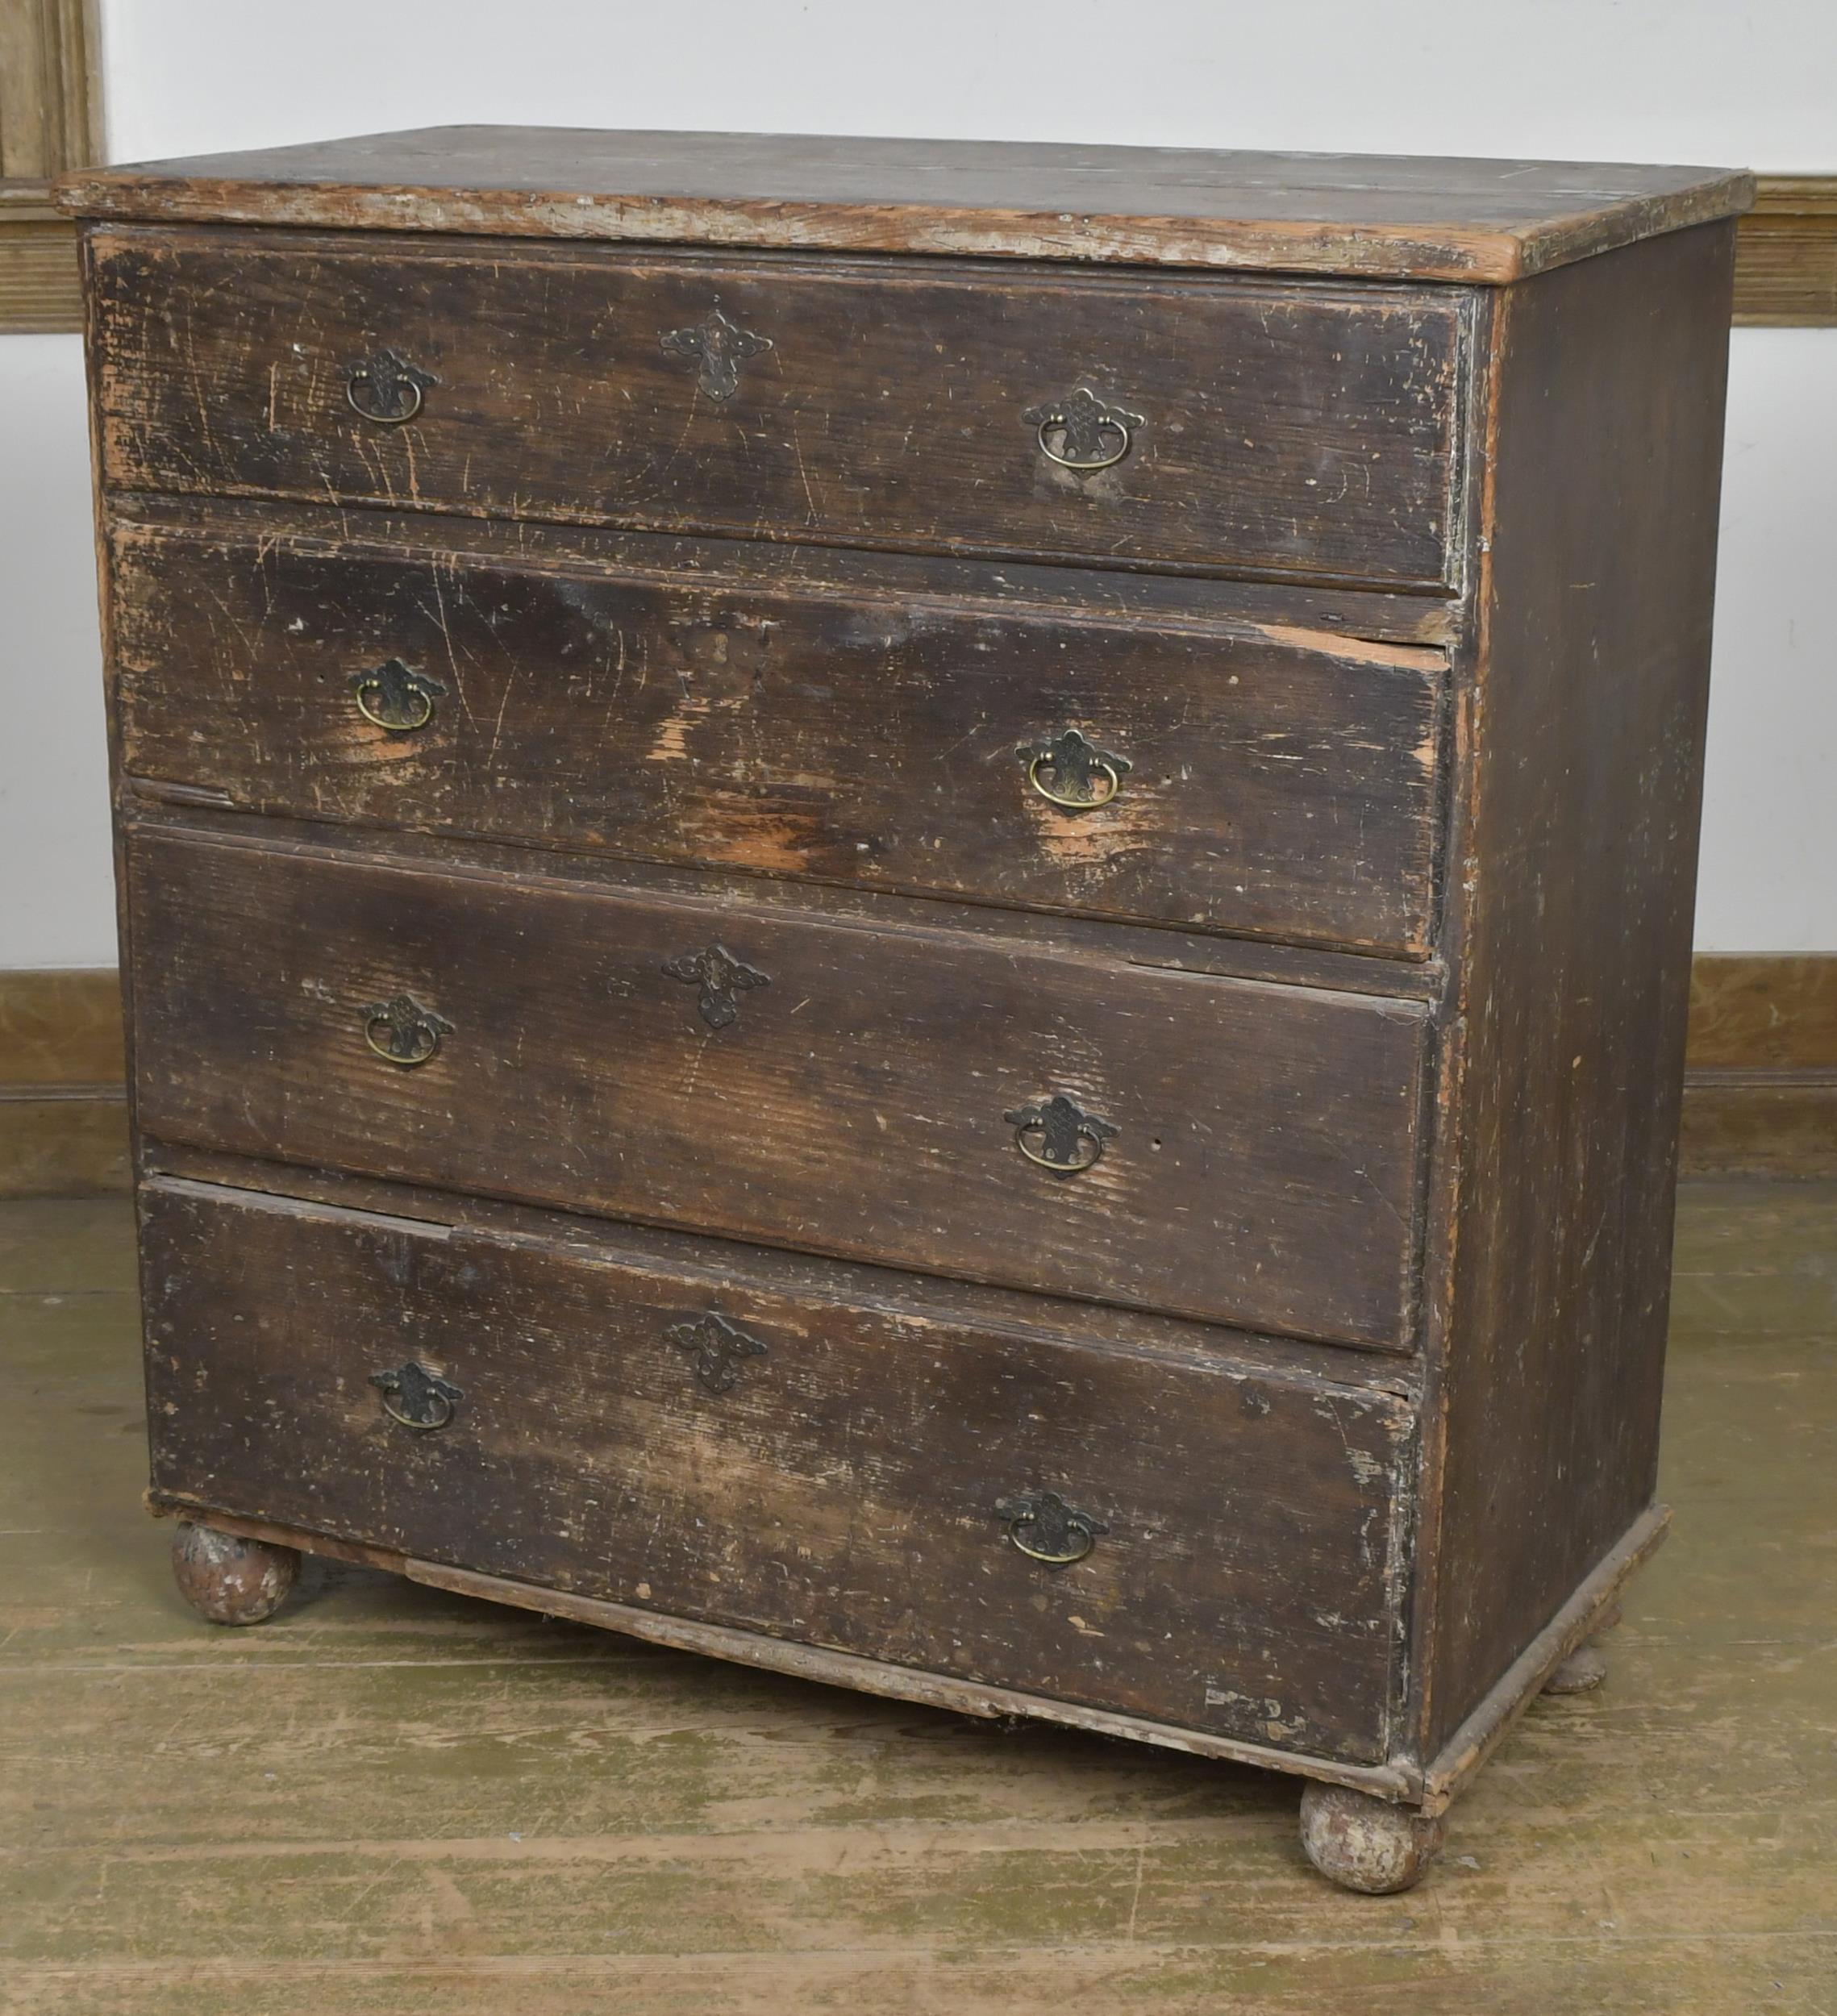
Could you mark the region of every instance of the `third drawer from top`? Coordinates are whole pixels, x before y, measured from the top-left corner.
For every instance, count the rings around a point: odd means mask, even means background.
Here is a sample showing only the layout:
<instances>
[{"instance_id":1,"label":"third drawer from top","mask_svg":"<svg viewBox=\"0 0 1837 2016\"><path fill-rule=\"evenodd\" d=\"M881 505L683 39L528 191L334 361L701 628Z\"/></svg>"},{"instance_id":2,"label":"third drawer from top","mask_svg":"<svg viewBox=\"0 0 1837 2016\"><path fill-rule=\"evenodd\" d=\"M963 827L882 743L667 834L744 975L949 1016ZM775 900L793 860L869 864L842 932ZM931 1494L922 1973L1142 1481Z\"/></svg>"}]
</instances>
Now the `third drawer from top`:
<instances>
[{"instance_id":1,"label":"third drawer from top","mask_svg":"<svg viewBox=\"0 0 1837 2016\"><path fill-rule=\"evenodd\" d=\"M1389 1349L1410 1343L1428 1014L1423 1003L1157 970L1003 934L912 927L467 864L249 831L235 839L136 827L127 852L137 1119L153 1139L638 1220L988 1282Z\"/></svg>"}]
</instances>

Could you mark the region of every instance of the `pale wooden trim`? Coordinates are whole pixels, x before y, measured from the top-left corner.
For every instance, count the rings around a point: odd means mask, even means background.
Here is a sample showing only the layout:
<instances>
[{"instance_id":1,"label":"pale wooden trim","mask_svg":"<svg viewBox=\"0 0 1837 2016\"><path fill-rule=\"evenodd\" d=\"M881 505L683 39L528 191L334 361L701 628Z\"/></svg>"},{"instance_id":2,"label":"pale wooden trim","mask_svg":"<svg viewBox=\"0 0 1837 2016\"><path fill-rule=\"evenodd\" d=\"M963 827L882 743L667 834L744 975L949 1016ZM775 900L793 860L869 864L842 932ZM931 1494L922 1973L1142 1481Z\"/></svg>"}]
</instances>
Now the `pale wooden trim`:
<instances>
[{"instance_id":1,"label":"pale wooden trim","mask_svg":"<svg viewBox=\"0 0 1837 2016\"><path fill-rule=\"evenodd\" d=\"M1837 325L1837 175L1760 175L1754 208L1742 219L1738 231L1734 321L1737 326L1802 327Z\"/></svg>"},{"instance_id":2,"label":"pale wooden trim","mask_svg":"<svg viewBox=\"0 0 1837 2016\"><path fill-rule=\"evenodd\" d=\"M1837 1177L1837 954L1698 956L1693 966L1681 1162L1685 1173Z\"/></svg>"},{"instance_id":3,"label":"pale wooden trim","mask_svg":"<svg viewBox=\"0 0 1837 2016\"><path fill-rule=\"evenodd\" d=\"M69 169L99 161L102 150L98 67L97 0L0 0L0 333L64 332L82 327L75 230L49 203L50 182Z\"/></svg>"},{"instance_id":4,"label":"pale wooden trim","mask_svg":"<svg viewBox=\"0 0 1837 2016\"><path fill-rule=\"evenodd\" d=\"M85 1194L124 1189L128 1185L128 1135L118 975L109 970L0 972L0 1198Z\"/></svg>"}]
</instances>

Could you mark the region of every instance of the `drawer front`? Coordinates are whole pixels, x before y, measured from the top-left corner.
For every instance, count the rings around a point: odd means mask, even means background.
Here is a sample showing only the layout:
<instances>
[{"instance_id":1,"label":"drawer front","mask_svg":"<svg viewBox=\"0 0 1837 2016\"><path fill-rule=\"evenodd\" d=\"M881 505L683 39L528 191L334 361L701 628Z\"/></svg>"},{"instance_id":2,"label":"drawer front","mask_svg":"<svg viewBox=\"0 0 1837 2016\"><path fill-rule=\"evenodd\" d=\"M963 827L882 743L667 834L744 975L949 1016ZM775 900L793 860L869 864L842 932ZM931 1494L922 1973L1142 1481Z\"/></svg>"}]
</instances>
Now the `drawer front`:
<instances>
[{"instance_id":1,"label":"drawer front","mask_svg":"<svg viewBox=\"0 0 1837 2016\"><path fill-rule=\"evenodd\" d=\"M1028 1329L981 1327L970 1314L871 1306L766 1281L725 1260L704 1271L526 1237L506 1239L198 1185L155 1183L143 1193L153 1485L199 1503L504 1576L1289 1748L1370 1762L1381 1757L1401 1563L1398 1502L1411 1417L1396 1396L1234 1368L1227 1354L1201 1367L1093 1351Z\"/></svg>"},{"instance_id":2,"label":"drawer front","mask_svg":"<svg viewBox=\"0 0 1837 2016\"><path fill-rule=\"evenodd\" d=\"M1229 279L1128 280L953 267L502 247L457 251L383 240L130 230L91 241L106 479L123 488L343 499L670 530L1420 585L1449 580L1461 339L1459 298L1441 291Z\"/></svg>"},{"instance_id":3,"label":"drawer front","mask_svg":"<svg viewBox=\"0 0 1837 2016\"><path fill-rule=\"evenodd\" d=\"M869 595L802 596L669 577L560 571L452 552L419 556L126 529L115 534L115 678L125 767L132 775L223 792L236 805L306 817L519 839L644 858L1422 956L1430 943L1441 654L1403 645L1303 643L1246 624L1179 627Z\"/></svg>"},{"instance_id":4,"label":"drawer front","mask_svg":"<svg viewBox=\"0 0 1837 2016\"><path fill-rule=\"evenodd\" d=\"M1415 1206L1415 1140L1427 1023L1420 1005L1143 969L1009 939L910 930L295 851L140 833L129 848L140 1123L155 1139L616 1215L999 1283L1383 1347L1405 1343Z\"/></svg>"}]
</instances>

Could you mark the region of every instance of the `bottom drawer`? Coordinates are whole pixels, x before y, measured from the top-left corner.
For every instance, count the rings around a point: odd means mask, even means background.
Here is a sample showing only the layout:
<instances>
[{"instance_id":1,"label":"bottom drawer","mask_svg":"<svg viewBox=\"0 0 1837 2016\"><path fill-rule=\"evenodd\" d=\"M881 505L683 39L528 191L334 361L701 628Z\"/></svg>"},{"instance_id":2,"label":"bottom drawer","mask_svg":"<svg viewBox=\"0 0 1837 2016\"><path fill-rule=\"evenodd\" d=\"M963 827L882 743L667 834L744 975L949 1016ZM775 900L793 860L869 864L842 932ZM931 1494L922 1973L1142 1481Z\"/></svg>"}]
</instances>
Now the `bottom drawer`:
<instances>
[{"instance_id":1,"label":"bottom drawer","mask_svg":"<svg viewBox=\"0 0 1837 2016\"><path fill-rule=\"evenodd\" d=\"M143 1187L143 1243L154 1489L192 1502L495 1574L1319 1756L1373 1763L1384 1756L1402 1568L1401 1483L1413 1415L1395 1393L1273 1368L1266 1346L1236 1361L1230 1332L1204 1357L1073 1341L1013 1314L1018 1299L616 1228L459 1227L163 1177Z\"/></svg>"}]
</instances>

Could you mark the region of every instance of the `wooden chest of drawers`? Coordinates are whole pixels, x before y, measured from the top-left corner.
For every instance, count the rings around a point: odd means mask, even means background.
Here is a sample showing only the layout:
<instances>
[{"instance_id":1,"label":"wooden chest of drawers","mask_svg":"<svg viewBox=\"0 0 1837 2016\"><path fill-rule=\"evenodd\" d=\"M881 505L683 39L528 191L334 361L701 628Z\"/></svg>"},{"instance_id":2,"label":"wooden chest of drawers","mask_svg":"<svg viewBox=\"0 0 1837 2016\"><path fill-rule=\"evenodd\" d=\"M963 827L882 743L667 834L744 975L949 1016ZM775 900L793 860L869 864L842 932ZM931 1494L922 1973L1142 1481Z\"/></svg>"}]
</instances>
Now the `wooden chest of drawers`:
<instances>
[{"instance_id":1,"label":"wooden chest of drawers","mask_svg":"<svg viewBox=\"0 0 1837 2016\"><path fill-rule=\"evenodd\" d=\"M983 1714L1028 1714L1306 1775L1302 1837L1318 1867L1354 1888L1398 1889L1421 1872L1451 1797L1539 1687L1583 1677L1577 1655L1664 1527L1653 1494L1734 231L1747 178L1701 171L460 129L81 175L63 194L84 223L156 1510L178 1514L181 1585L219 1622L269 1614L305 1547L686 1647Z\"/></svg>"}]
</instances>

